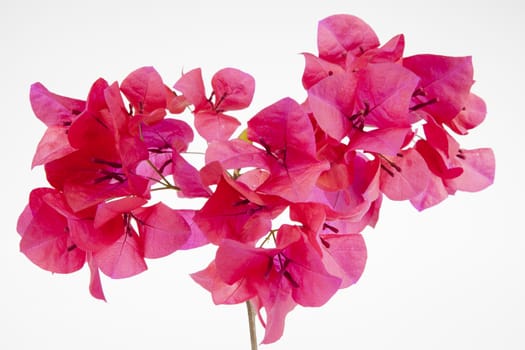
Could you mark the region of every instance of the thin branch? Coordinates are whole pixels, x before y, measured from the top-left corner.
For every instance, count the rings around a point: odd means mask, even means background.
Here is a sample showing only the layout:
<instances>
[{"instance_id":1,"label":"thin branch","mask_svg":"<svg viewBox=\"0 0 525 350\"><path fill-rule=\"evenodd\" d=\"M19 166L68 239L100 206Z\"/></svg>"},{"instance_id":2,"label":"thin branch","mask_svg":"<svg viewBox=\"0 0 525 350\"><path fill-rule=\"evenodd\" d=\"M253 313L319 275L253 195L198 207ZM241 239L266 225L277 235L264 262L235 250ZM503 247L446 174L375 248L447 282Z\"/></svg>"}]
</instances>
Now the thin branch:
<instances>
[{"instance_id":1,"label":"thin branch","mask_svg":"<svg viewBox=\"0 0 525 350\"><path fill-rule=\"evenodd\" d=\"M255 320L256 314L252 303L248 300L246 302L248 314L249 328L250 332L250 336L251 350L257 350L258 348L256 332L256 327Z\"/></svg>"}]
</instances>

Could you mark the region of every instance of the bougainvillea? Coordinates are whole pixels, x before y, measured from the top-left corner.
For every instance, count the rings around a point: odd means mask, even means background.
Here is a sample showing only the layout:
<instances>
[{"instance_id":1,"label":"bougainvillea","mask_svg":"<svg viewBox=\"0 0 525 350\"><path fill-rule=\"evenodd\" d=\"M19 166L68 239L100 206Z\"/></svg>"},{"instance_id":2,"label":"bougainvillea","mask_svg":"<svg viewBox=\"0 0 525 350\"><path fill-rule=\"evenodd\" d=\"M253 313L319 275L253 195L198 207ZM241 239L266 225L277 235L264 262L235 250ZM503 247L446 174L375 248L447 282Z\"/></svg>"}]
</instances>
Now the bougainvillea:
<instances>
[{"instance_id":1,"label":"bougainvillea","mask_svg":"<svg viewBox=\"0 0 525 350\"><path fill-rule=\"evenodd\" d=\"M409 201L418 211L432 207L458 191L481 191L494 181L495 161L491 148L463 149L454 137L466 134L484 120L486 112L484 101L470 91L474 81L471 57L450 57L428 54L403 57L404 37L399 35L382 45L370 26L352 15L334 15L318 22L318 54L304 53L305 67L301 82L308 96L304 102L284 97L242 122L230 114L251 104L256 82L249 74L234 68L225 68L214 74L207 94L200 68L184 73L171 88L152 67L138 68L120 83L95 80L85 101L50 93L40 82L31 85L30 100L35 115L47 126L31 164L44 167L50 187L34 189L18 222L21 251L37 266L56 273L72 273L87 264L91 273L89 289L94 298L105 299L99 272L112 278L126 278L147 270L147 259L164 257L178 250L212 244L217 246L215 258L204 268L190 276L210 293L215 304L252 303L266 331L262 343L271 343L282 337L286 315L296 306L322 306L340 289L356 284L364 269L368 254L361 231L377 223L383 196L395 201ZM197 199L203 204L199 210L175 209L154 200L154 191L171 190L174 196ZM194 138L194 129L206 142L204 166L195 167L184 155ZM285 214L290 219L286 224L274 219Z\"/></svg>"}]
</instances>

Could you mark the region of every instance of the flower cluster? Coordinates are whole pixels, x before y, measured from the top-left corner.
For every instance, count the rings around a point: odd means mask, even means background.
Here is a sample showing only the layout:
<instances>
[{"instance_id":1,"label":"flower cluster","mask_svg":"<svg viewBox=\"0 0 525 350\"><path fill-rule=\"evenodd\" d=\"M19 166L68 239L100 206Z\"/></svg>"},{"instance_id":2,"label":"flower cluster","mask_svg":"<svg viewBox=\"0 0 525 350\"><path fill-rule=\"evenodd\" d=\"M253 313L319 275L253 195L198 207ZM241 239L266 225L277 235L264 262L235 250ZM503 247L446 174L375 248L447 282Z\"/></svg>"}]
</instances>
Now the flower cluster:
<instances>
[{"instance_id":1,"label":"flower cluster","mask_svg":"<svg viewBox=\"0 0 525 350\"><path fill-rule=\"evenodd\" d=\"M181 249L192 249L210 243L218 246L214 260L204 269L191 275L193 279L210 292L215 304L234 304L249 301L256 307L265 328L264 344L280 339L286 315L296 306L322 306L340 289L356 283L364 269L367 256L362 230L377 223L383 195L394 201L408 200L419 211L435 205L457 191L479 191L493 183L495 167L494 153L488 148L469 150L461 148L451 134L464 135L483 121L486 111L483 100L469 91L474 81L471 57L450 57L427 54L403 57L404 39L400 34L381 46L375 32L363 21L351 15L333 15L318 22L318 55L304 53L305 67L302 82L308 97L301 103L286 97L254 114L238 137L231 137L242 123L230 113L250 106L256 83L250 75L234 68L220 69L211 80L212 91L207 96L200 68L188 71L170 89L151 66L134 71L119 84L96 80L85 101L56 95L37 82L31 88L30 100L36 116L48 126L33 158L33 166L44 165L50 188L34 188L18 223L22 252L34 263L51 272L72 273L87 263L91 271L90 292L96 298L104 299L99 271L112 278L125 278L147 270L145 258L161 258ZM174 190L179 197L198 198L204 203L199 210L174 209L161 202L151 204L153 191ZM207 141L204 166L198 168L184 157L195 131ZM275 228L276 218L288 215L289 221ZM183 113L188 109L193 115L192 128Z\"/></svg>"}]
</instances>

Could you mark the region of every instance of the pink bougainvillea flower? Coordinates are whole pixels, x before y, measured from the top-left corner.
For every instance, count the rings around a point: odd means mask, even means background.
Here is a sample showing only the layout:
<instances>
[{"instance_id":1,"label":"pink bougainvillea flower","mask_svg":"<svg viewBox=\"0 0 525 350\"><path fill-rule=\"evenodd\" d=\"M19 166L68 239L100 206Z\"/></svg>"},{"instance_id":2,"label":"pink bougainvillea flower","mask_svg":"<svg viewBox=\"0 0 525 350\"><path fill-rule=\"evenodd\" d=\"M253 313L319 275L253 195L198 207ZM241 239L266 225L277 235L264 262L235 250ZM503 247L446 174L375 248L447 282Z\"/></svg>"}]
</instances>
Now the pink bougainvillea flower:
<instances>
[{"instance_id":1,"label":"pink bougainvillea flower","mask_svg":"<svg viewBox=\"0 0 525 350\"><path fill-rule=\"evenodd\" d=\"M97 204L107 199L129 195L148 196L148 180L136 174L136 165L149 156L146 146L137 136L133 136L128 133L128 127L129 116L125 110L117 84L109 86L102 80L98 80L91 89L86 110L72 123L68 133L70 144L78 150L46 164L46 173L49 181L57 189L64 190L67 201L74 211L78 211Z\"/></svg>"},{"instance_id":2,"label":"pink bougainvillea flower","mask_svg":"<svg viewBox=\"0 0 525 350\"><path fill-rule=\"evenodd\" d=\"M135 169L136 174L150 180L150 186L163 181L162 176L165 177L175 174L175 167L187 168L186 170L177 174L181 177L187 177L189 173L197 171L192 166L188 167L187 162L181 159L180 153L185 152L193 139L193 132L190 126L186 123L180 120L171 118L169 119L164 119L152 125L144 125L140 131L140 139L146 146L149 154L148 158L143 160L138 163ZM179 185L182 190L188 191L188 186ZM199 193L204 193L200 189Z\"/></svg>"},{"instance_id":3,"label":"pink bougainvillea flower","mask_svg":"<svg viewBox=\"0 0 525 350\"><path fill-rule=\"evenodd\" d=\"M112 278L123 278L133 276L146 270L146 264L144 260L143 237L139 237L136 232L134 226L130 223L133 216L133 211L145 204L146 200L139 197L124 197L98 205L93 222L94 229L104 232L113 237L112 241L106 242L98 249L92 251L92 256L96 265L103 273ZM89 235L91 232L85 232Z\"/></svg>"},{"instance_id":4,"label":"pink bougainvillea flower","mask_svg":"<svg viewBox=\"0 0 525 350\"><path fill-rule=\"evenodd\" d=\"M416 74L420 79L419 83L415 92L414 91L412 110L420 109L432 115L438 122L447 124L459 113L466 104L469 97L471 87L473 83L473 70L471 57L452 57L426 54L407 57L403 59L403 66Z\"/></svg>"},{"instance_id":5,"label":"pink bougainvillea flower","mask_svg":"<svg viewBox=\"0 0 525 350\"><path fill-rule=\"evenodd\" d=\"M68 218L55 208L57 205L66 207L63 196L58 191L48 188L38 188L31 191L29 203L24 212L19 219L17 228L22 237L20 244L20 249L33 263L46 270L58 273L70 273L79 269L84 265L86 258L86 252L78 249L69 232Z\"/></svg>"},{"instance_id":6,"label":"pink bougainvillea flower","mask_svg":"<svg viewBox=\"0 0 525 350\"><path fill-rule=\"evenodd\" d=\"M129 74L122 82L120 88L123 93L131 104L136 112L140 114L148 114L160 109L164 111L167 107L168 93L160 75L153 67L142 67Z\"/></svg>"},{"instance_id":7,"label":"pink bougainvillea flower","mask_svg":"<svg viewBox=\"0 0 525 350\"><path fill-rule=\"evenodd\" d=\"M93 297L105 300L98 270L93 261L91 253L80 248L71 232L73 223L83 220L74 215L60 192L54 189L46 188L38 188L31 191L29 203L19 218L17 226L17 230L22 237L20 244L20 249L33 263L46 270L56 273L71 273L80 269L87 260L91 272L90 291Z\"/></svg>"},{"instance_id":8,"label":"pink bougainvillea flower","mask_svg":"<svg viewBox=\"0 0 525 350\"><path fill-rule=\"evenodd\" d=\"M424 159L431 173L431 177L425 191L410 200L417 209L422 210L440 203L450 194L454 194L457 190L470 191L480 191L494 182L495 161L493 152L489 149L467 150L461 149L459 143L440 125L431 118L422 126L427 139L421 139L416 142L415 149Z\"/></svg>"},{"instance_id":9,"label":"pink bougainvillea flower","mask_svg":"<svg viewBox=\"0 0 525 350\"><path fill-rule=\"evenodd\" d=\"M321 257L308 243L305 233L298 226L282 225L277 234L276 249L252 248L235 241L224 241L220 246L217 252L215 261L220 278L229 285L246 278L246 287L253 286L268 316L273 308L280 308L280 301L275 298L280 293L290 294L295 303L305 306L320 306L326 303L339 288L341 283L341 278L330 275L324 266ZM282 317L286 315L278 315Z\"/></svg>"},{"instance_id":10,"label":"pink bougainvillea flower","mask_svg":"<svg viewBox=\"0 0 525 350\"><path fill-rule=\"evenodd\" d=\"M253 77L235 68L224 68L215 73L212 78L211 83L215 97L215 102L214 109L227 111L243 109L248 107L252 101L255 89L255 81Z\"/></svg>"},{"instance_id":11,"label":"pink bougainvillea flower","mask_svg":"<svg viewBox=\"0 0 525 350\"><path fill-rule=\"evenodd\" d=\"M322 257L323 264L330 274L341 279L341 284L340 288L345 288L357 282L364 270L367 254L365 243L361 234L349 234L344 231L340 231L332 226L328 220L323 206L313 203L303 203L299 204L292 204L290 208L290 218L295 221L303 224L303 231L306 232L309 241Z\"/></svg>"},{"instance_id":12,"label":"pink bougainvillea flower","mask_svg":"<svg viewBox=\"0 0 525 350\"><path fill-rule=\"evenodd\" d=\"M413 93L419 81L418 76L407 69L398 64L392 63L379 63L370 65L363 69L357 71L357 85L356 89L354 110L350 118L354 127L360 129L364 126L373 126L382 128L387 127L408 127L411 123L409 117L409 107Z\"/></svg>"},{"instance_id":13,"label":"pink bougainvillea flower","mask_svg":"<svg viewBox=\"0 0 525 350\"><path fill-rule=\"evenodd\" d=\"M195 126L200 135L208 141L226 140L230 137L240 124L237 119L223 113L226 111L246 108L250 104L253 97L255 86L255 81L251 76L237 69L231 68L224 68L216 73L212 78L212 84L213 92L209 98L206 97L202 74L200 69L195 69L183 75L173 87L182 92L189 102L194 106Z\"/></svg>"},{"instance_id":14,"label":"pink bougainvillea flower","mask_svg":"<svg viewBox=\"0 0 525 350\"><path fill-rule=\"evenodd\" d=\"M324 267L320 255L308 245L306 235L299 227L283 225L277 234L277 247L272 249L258 248L253 248L243 243L232 240L223 240L217 252L215 262L205 270L191 276L205 288L209 289L216 297L216 301L231 301L240 302L256 298L258 308L266 308L266 333L262 343L274 342L282 336L285 316L297 304L308 306L321 306L337 291L342 281L337 277L330 275Z\"/></svg>"},{"instance_id":15,"label":"pink bougainvillea flower","mask_svg":"<svg viewBox=\"0 0 525 350\"><path fill-rule=\"evenodd\" d=\"M271 220L281 213L285 209L283 205L267 196L262 196L248 188L245 184L228 179L229 175L225 174L219 182L215 191L203 207L194 215L194 220L204 232L209 241L215 244L219 244L224 238L233 239L243 242L247 242L254 243L268 232L271 227Z\"/></svg>"},{"instance_id":16,"label":"pink bougainvillea flower","mask_svg":"<svg viewBox=\"0 0 525 350\"><path fill-rule=\"evenodd\" d=\"M248 123L248 138L262 146L266 152L271 176L257 190L263 193L279 196L288 201L301 201L307 198L321 172L327 169L329 164L324 161L319 161L316 156L314 132L308 116L302 109L298 103L289 98L285 98L264 109L255 115Z\"/></svg>"}]
</instances>

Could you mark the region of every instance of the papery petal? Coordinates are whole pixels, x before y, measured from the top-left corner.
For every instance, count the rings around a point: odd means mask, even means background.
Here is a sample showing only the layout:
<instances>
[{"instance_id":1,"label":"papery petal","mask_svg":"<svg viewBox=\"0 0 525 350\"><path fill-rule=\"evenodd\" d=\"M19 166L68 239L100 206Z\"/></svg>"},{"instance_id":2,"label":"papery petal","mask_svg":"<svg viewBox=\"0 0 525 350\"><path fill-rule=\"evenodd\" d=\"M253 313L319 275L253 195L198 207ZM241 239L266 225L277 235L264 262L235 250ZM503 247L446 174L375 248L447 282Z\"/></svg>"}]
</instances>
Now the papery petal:
<instances>
[{"instance_id":1,"label":"papery petal","mask_svg":"<svg viewBox=\"0 0 525 350\"><path fill-rule=\"evenodd\" d=\"M182 95L176 95L174 91L173 93L170 89L168 96L167 108L170 113L174 114L178 114L183 113L186 108L192 104Z\"/></svg>"},{"instance_id":2,"label":"papery petal","mask_svg":"<svg viewBox=\"0 0 525 350\"><path fill-rule=\"evenodd\" d=\"M275 162L270 171L271 175L258 189L259 192L266 194L280 197L291 202L301 202L306 200L310 195L321 173L329 168L329 162L321 162L314 158L310 158L305 155L304 158L292 158L298 162L288 165Z\"/></svg>"},{"instance_id":3,"label":"papery petal","mask_svg":"<svg viewBox=\"0 0 525 350\"><path fill-rule=\"evenodd\" d=\"M344 62L347 54L357 56L368 50L379 46L379 41L375 33L371 27L363 21L355 16L343 14L328 17L320 21L318 27L318 43L319 57L334 63Z\"/></svg>"},{"instance_id":4,"label":"papery petal","mask_svg":"<svg viewBox=\"0 0 525 350\"><path fill-rule=\"evenodd\" d=\"M132 72L122 81L120 89L138 113L148 113L160 108L165 109L167 104L166 89L161 77L157 71L152 67L142 67Z\"/></svg>"},{"instance_id":5,"label":"papery petal","mask_svg":"<svg viewBox=\"0 0 525 350\"><path fill-rule=\"evenodd\" d=\"M234 283L230 284L225 283L218 275L215 261L212 261L206 269L197 272L190 275L195 282L196 282L211 293L213 301L216 305L221 304L237 304L245 301L251 298L256 294L256 290L252 287L250 288L246 282L246 277Z\"/></svg>"},{"instance_id":6,"label":"papery petal","mask_svg":"<svg viewBox=\"0 0 525 350\"><path fill-rule=\"evenodd\" d=\"M255 80L251 75L234 68L224 68L215 73L211 82L215 94L216 102L215 109L226 110L236 110L245 108L249 106L253 98L255 87Z\"/></svg>"},{"instance_id":7,"label":"papery petal","mask_svg":"<svg viewBox=\"0 0 525 350\"><path fill-rule=\"evenodd\" d=\"M227 181L223 179L219 183L215 191L200 210L195 215L194 219L211 243L219 244L224 238L234 239L243 242L255 242L271 229L271 221L272 217L271 208L267 209L259 200L259 204L252 202L243 195L235 188L230 185Z\"/></svg>"},{"instance_id":8,"label":"papery petal","mask_svg":"<svg viewBox=\"0 0 525 350\"><path fill-rule=\"evenodd\" d=\"M367 64L372 63L396 62L403 57L402 56L404 50L405 42L404 35L400 34L395 36L382 46L379 48L372 49L367 51L360 56L351 63L350 67L347 66L347 70L364 68Z\"/></svg>"},{"instance_id":9,"label":"papery petal","mask_svg":"<svg viewBox=\"0 0 525 350\"><path fill-rule=\"evenodd\" d=\"M44 164L63 157L75 151L75 149L69 143L68 135L67 134L68 130L66 127L58 126L50 126L45 132L37 147L37 149L32 162L32 167Z\"/></svg>"},{"instance_id":10,"label":"papery petal","mask_svg":"<svg viewBox=\"0 0 525 350\"><path fill-rule=\"evenodd\" d=\"M141 208L133 211L133 214L137 221L139 232L143 240L144 248L144 257L149 258L158 258L166 256L181 248L187 241L191 234L191 228L183 217L175 210L160 202L152 206L145 208Z\"/></svg>"},{"instance_id":11,"label":"papery petal","mask_svg":"<svg viewBox=\"0 0 525 350\"><path fill-rule=\"evenodd\" d=\"M226 169L238 169L248 167L264 168L268 167L265 153L260 148L256 148L252 143L237 139L233 139L235 140L211 142L206 150L205 160L207 164L217 161Z\"/></svg>"},{"instance_id":12,"label":"papery petal","mask_svg":"<svg viewBox=\"0 0 525 350\"><path fill-rule=\"evenodd\" d=\"M93 257L91 253L88 253L88 259L87 257L88 264L90 271L90 281L89 286L90 294L94 297L98 299L106 301L101 282L100 275L98 267L93 260Z\"/></svg>"},{"instance_id":13,"label":"papery petal","mask_svg":"<svg viewBox=\"0 0 525 350\"><path fill-rule=\"evenodd\" d=\"M248 138L253 141L269 148L271 152L278 153L282 151L287 153L287 160L290 151L299 150L303 153L309 155L314 156L316 152L313 128L308 117L299 104L290 98L285 98L267 107L262 110L249 120L248 125Z\"/></svg>"},{"instance_id":14,"label":"papery petal","mask_svg":"<svg viewBox=\"0 0 525 350\"><path fill-rule=\"evenodd\" d=\"M433 118L429 118L423 126L424 133L429 144L437 150L441 151L446 157L450 158L455 157L459 150L460 146L458 142L446 131L444 127L436 122Z\"/></svg>"},{"instance_id":15,"label":"papery petal","mask_svg":"<svg viewBox=\"0 0 525 350\"><path fill-rule=\"evenodd\" d=\"M393 165L383 162L380 176L381 186L381 190L390 200L402 200L409 199L418 195L426 188L429 180L430 174L424 160L415 149L409 149L400 152L401 156L397 156L391 160Z\"/></svg>"},{"instance_id":16,"label":"papery petal","mask_svg":"<svg viewBox=\"0 0 525 350\"><path fill-rule=\"evenodd\" d=\"M360 233L364 230L366 226L375 227L378 220L382 201L382 196L379 196L378 198L370 203L365 201L361 205L362 209L357 213L361 215L347 216L349 217L338 215L332 216L328 215L329 220L326 224L325 232L343 232L347 234L355 234Z\"/></svg>"},{"instance_id":17,"label":"papery petal","mask_svg":"<svg viewBox=\"0 0 525 350\"><path fill-rule=\"evenodd\" d=\"M281 338L284 331L286 315L293 310L297 304L293 299L288 289L286 289L275 287L269 288L270 296L261 296L262 302L266 311L265 333L261 344L269 344L275 342Z\"/></svg>"},{"instance_id":18,"label":"papery petal","mask_svg":"<svg viewBox=\"0 0 525 350\"><path fill-rule=\"evenodd\" d=\"M364 125L370 125L382 128L389 127L408 127L411 122L409 115L409 106L412 95L419 81L418 76L407 69L398 64L390 63L380 63L378 64L368 65L366 68L357 72L358 80L357 86L355 94L356 101L353 114L355 116L361 114Z\"/></svg>"},{"instance_id":19,"label":"papery petal","mask_svg":"<svg viewBox=\"0 0 525 350\"><path fill-rule=\"evenodd\" d=\"M367 252L365 243L361 234L326 234L321 236L324 247L323 261L329 273L342 279L340 288L345 288L357 282L361 276L364 270L367 258Z\"/></svg>"},{"instance_id":20,"label":"papery petal","mask_svg":"<svg viewBox=\"0 0 525 350\"><path fill-rule=\"evenodd\" d=\"M473 83L473 70L471 57L453 57L425 54L408 57L403 59L403 66L409 69L421 78L420 82L418 87L425 93L414 98L417 103L413 108L419 104L426 104L422 109L430 114L440 122L447 123L455 117L466 103L470 93L470 89Z\"/></svg>"},{"instance_id":21,"label":"papery petal","mask_svg":"<svg viewBox=\"0 0 525 350\"><path fill-rule=\"evenodd\" d=\"M86 102L81 100L69 98L52 93L40 83L35 83L31 85L30 92L30 98L33 111L38 118L48 126L69 126L74 119L86 108Z\"/></svg>"},{"instance_id":22,"label":"papery petal","mask_svg":"<svg viewBox=\"0 0 525 350\"><path fill-rule=\"evenodd\" d=\"M174 88L179 91L183 93L184 97L194 106L196 112L206 106L209 106L209 103L205 94L204 82L203 82L201 70L200 68L196 68L182 75L176 83L175 82Z\"/></svg>"},{"instance_id":23,"label":"papery petal","mask_svg":"<svg viewBox=\"0 0 525 350\"><path fill-rule=\"evenodd\" d=\"M467 100L466 104L458 115L452 119L448 125L457 133L463 135L467 134L469 130L475 128L484 121L487 111L486 105L483 99L472 93L470 93Z\"/></svg>"},{"instance_id":24,"label":"papery petal","mask_svg":"<svg viewBox=\"0 0 525 350\"><path fill-rule=\"evenodd\" d=\"M96 252L110 246L124 234L124 223L123 218L119 217L108 222L101 228L95 228L92 219L71 219L69 222L69 228L71 236L77 246L81 249L90 252Z\"/></svg>"},{"instance_id":25,"label":"papery petal","mask_svg":"<svg viewBox=\"0 0 525 350\"><path fill-rule=\"evenodd\" d=\"M243 243L225 238L221 243L217 251L215 261L218 274L223 281L229 284L232 284L244 278L245 276L253 280L262 279L267 272L274 255L277 253L278 249L271 249L253 248Z\"/></svg>"},{"instance_id":26,"label":"papery petal","mask_svg":"<svg viewBox=\"0 0 525 350\"><path fill-rule=\"evenodd\" d=\"M320 81L325 78L332 75L344 72L344 69L340 66L336 64L329 62L311 54L307 53L303 53L305 60L305 68L303 73L302 80L303 87L307 90Z\"/></svg>"},{"instance_id":27,"label":"papery petal","mask_svg":"<svg viewBox=\"0 0 525 350\"><path fill-rule=\"evenodd\" d=\"M299 304L305 306L320 306L326 303L340 287L341 279L328 273L321 260L321 255L307 242L305 236L299 240L290 244L283 251L286 257L290 262L286 267L286 272L293 281L291 290L293 299ZM294 235L288 231L301 230L295 226L282 225L277 235Z\"/></svg>"},{"instance_id":28,"label":"papery petal","mask_svg":"<svg viewBox=\"0 0 525 350\"><path fill-rule=\"evenodd\" d=\"M96 214L93 222L95 228L99 228L111 220L115 219L117 217L121 217L123 213L128 213L137 208L147 203L146 199L138 197L125 197L114 200L102 203L97 207Z\"/></svg>"},{"instance_id":29,"label":"papery petal","mask_svg":"<svg viewBox=\"0 0 525 350\"><path fill-rule=\"evenodd\" d=\"M178 214L182 216L188 225L191 233L187 240L183 245L178 248L181 250L186 250L200 247L209 243L209 242L205 235L199 227L193 220L196 210L178 210Z\"/></svg>"},{"instance_id":30,"label":"papery petal","mask_svg":"<svg viewBox=\"0 0 525 350\"><path fill-rule=\"evenodd\" d=\"M441 177L437 176L431 176L426 189L416 196L409 199L411 203L417 210L421 211L436 205L440 203L447 198L449 194L445 186Z\"/></svg>"},{"instance_id":31,"label":"papery petal","mask_svg":"<svg viewBox=\"0 0 525 350\"><path fill-rule=\"evenodd\" d=\"M354 75L345 73L330 76L324 79L312 87L308 91L308 104L319 127L331 137L339 141L347 135L351 127L350 119L354 108L354 96L357 83Z\"/></svg>"},{"instance_id":32,"label":"papery petal","mask_svg":"<svg viewBox=\"0 0 525 350\"><path fill-rule=\"evenodd\" d=\"M307 235L309 243L317 250L319 254L322 254L320 243L318 236L319 233L323 228L326 218L326 213L323 205L316 203L298 203L290 205L290 219L293 221L299 222L303 224L303 230Z\"/></svg>"},{"instance_id":33,"label":"papery petal","mask_svg":"<svg viewBox=\"0 0 525 350\"><path fill-rule=\"evenodd\" d=\"M360 131L353 132L348 146L349 150L354 150L361 149L366 152L378 153L389 156L393 156L397 154L401 148L407 135L411 132L411 128L391 127L393 128L384 128L376 129L364 132Z\"/></svg>"},{"instance_id":34,"label":"papery petal","mask_svg":"<svg viewBox=\"0 0 525 350\"><path fill-rule=\"evenodd\" d=\"M352 174L350 172L347 164L339 163L333 163L328 170L324 171L319 177L316 183L318 187L325 191L336 191L346 189L350 186Z\"/></svg>"},{"instance_id":35,"label":"papery petal","mask_svg":"<svg viewBox=\"0 0 525 350\"><path fill-rule=\"evenodd\" d=\"M183 152L187 150L188 146L193 140L194 136L191 127L185 122L177 119L169 118L170 119L165 119L158 123L142 128L141 135L143 141L152 152L172 149L178 152Z\"/></svg>"},{"instance_id":36,"label":"papery petal","mask_svg":"<svg viewBox=\"0 0 525 350\"><path fill-rule=\"evenodd\" d=\"M447 158L442 155L439 151L432 147L428 141L422 139L417 141L416 145L414 147L425 160L428 167L432 172L438 176L443 179L449 179L457 177L463 172L462 168L450 163Z\"/></svg>"},{"instance_id":37,"label":"papery petal","mask_svg":"<svg viewBox=\"0 0 525 350\"><path fill-rule=\"evenodd\" d=\"M130 232L130 234L124 234L114 243L110 246L92 255L96 263L104 274L114 279L130 277L138 274L146 270L147 268L144 258L143 248L138 236L134 232Z\"/></svg>"},{"instance_id":38,"label":"papery petal","mask_svg":"<svg viewBox=\"0 0 525 350\"><path fill-rule=\"evenodd\" d=\"M463 168L463 173L458 177L445 181L447 187L453 191L458 190L471 192L475 192L483 190L494 182L495 172L495 157L491 148L481 148L480 149L466 150L462 150L456 160L458 165Z\"/></svg>"},{"instance_id":39,"label":"papery petal","mask_svg":"<svg viewBox=\"0 0 525 350\"><path fill-rule=\"evenodd\" d=\"M235 118L222 113L219 113L215 111L209 111L203 110L195 113L195 127L200 135L209 142L216 141L221 141L229 139L232 134L233 134L240 124L240 122Z\"/></svg>"},{"instance_id":40,"label":"papery petal","mask_svg":"<svg viewBox=\"0 0 525 350\"><path fill-rule=\"evenodd\" d=\"M255 191L268 179L270 175L268 171L256 168L252 170L247 171L239 175L239 176L236 180L237 183L241 183L247 186L251 191Z\"/></svg>"},{"instance_id":41,"label":"papery petal","mask_svg":"<svg viewBox=\"0 0 525 350\"><path fill-rule=\"evenodd\" d=\"M68 140L72 147L76 149L81 150L85 153L89 153L92 157L100 159L115 159L117 156L117 152L115 146L114 134L108 125L99 116L87 113L78 116L80 117L70 126L68 133Z\"/></svg>"},{"instance_id":42,"label":"papery petal","mask_svg":"<svg viewBox=\"0 0 525 350\"><path fill-rule=\"evenodd\" d=\"M18 224L22 238L20 242L20 251L26 255L31 261L43 269L53 272L60 273L70 273L79 270L84 264L86 256L85 252L77 248L69 233L68 223L67 218L58 212L52 207L45 203L45 196L52 195L57 191L50 189L39 189L32 191L30 197L30 206L31 212L25 210L23 220L31 220L28 222Z\"/></svg>"},{"instance_id":43,"label":"papery petal","mask_svg":"<svg viewBox=\"0 0 525 350\"><path fill-rule=\"evenodd\" d=\"M203 184L199 171L179 154L174 152L173 157L172 171L175 185L180 188L178 195L182 197L187 197L191 198L196 197L209 197L211 194L211 190Z\"/></svg>"},{"instance_id":44,"label":"papery petal","mask_svg":"<svg viewBox=\"0 0 525 350\"><path fill-rule=\"evenodd\" d=\"M18 233L22 236L23 236L26 231L31 223L32 219L33 221L33 216L32 211L29 205L30 204L26 205L24 209L18 218L17 223L17 227L16 229Z\"/></svg>"}]
</instances>

